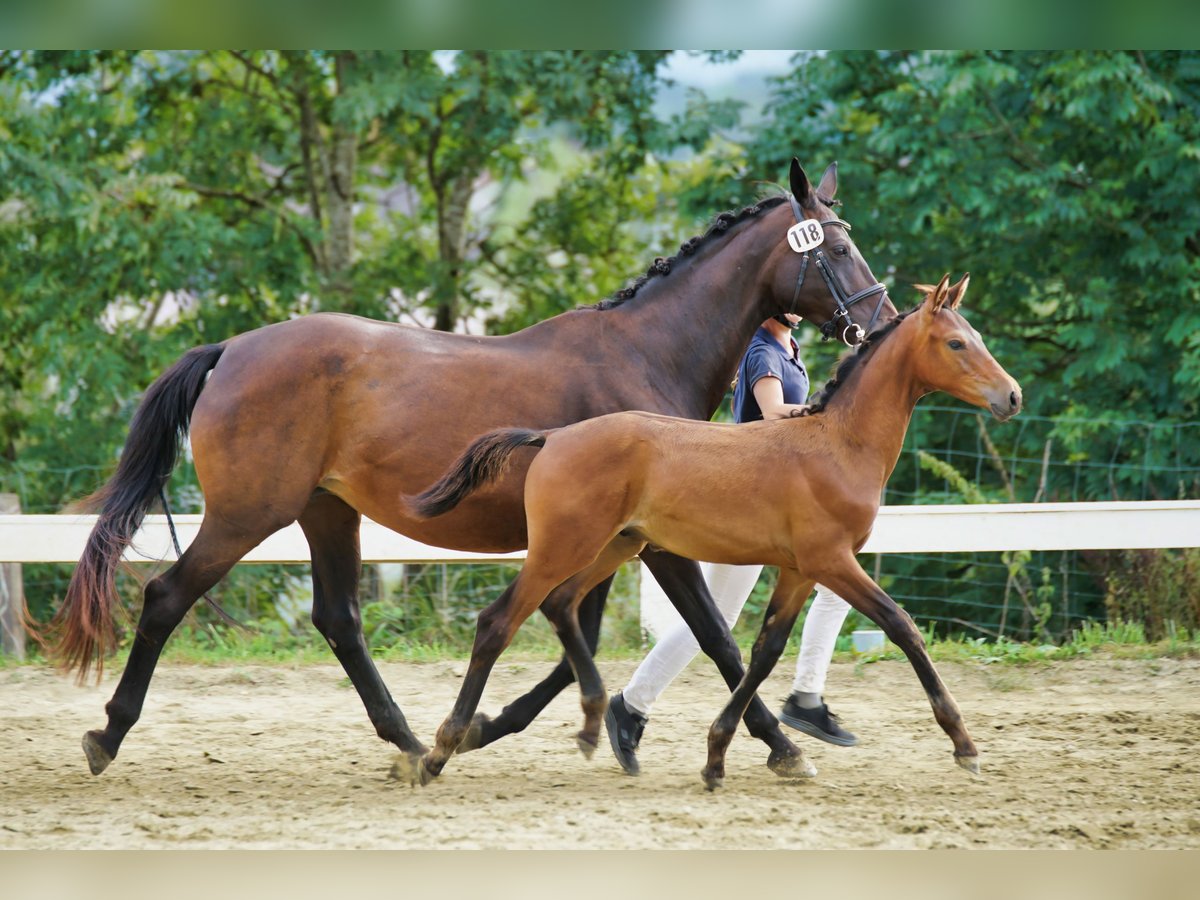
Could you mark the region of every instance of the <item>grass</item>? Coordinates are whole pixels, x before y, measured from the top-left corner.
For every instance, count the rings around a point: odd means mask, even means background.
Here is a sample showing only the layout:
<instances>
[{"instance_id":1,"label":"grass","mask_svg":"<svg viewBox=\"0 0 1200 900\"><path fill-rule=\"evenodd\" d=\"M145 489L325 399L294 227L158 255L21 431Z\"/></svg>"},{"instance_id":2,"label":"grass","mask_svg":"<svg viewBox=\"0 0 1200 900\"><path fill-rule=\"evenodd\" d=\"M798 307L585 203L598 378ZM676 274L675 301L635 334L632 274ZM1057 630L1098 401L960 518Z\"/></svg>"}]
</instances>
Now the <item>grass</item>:
<instances>
[{"instance_id":1,"label":"grass","mask_svg":"<svg viewBox=\"0 0 1200 900\"><path fill-rule=\"evenodd\" d=\"M931 658L936 662L979 662L987 664L1027 665L1092 657L1111 659L1140 659L1200 657L1200 635L1172 625L1168 627L1168 636L1160 641L1148 641L1141 624L1118 622L1083 622L1067 641L1057 645L1020 642L1007 639L991 640L983 638L949 638L927 641ZM861 664L886 659L904 659L902 652L889 643L882 651L864 655L852 654Z\"/></svg>"},{"instance_id":2,"label":"grass","mask_svg":"<svg viewBox=\"0 0 1200 900\"><path fill-rule=\"evenodd\" d=\"M1084 622L1062 645L1042 644L980 638L925 638L934 662L970 662L987 665L1026 666L1076 659L1147 659L1200 657L1200 634L1169 625L1164 640L1149 642L1140 624ZM279 665L331 664L337 662L332 652L311 626L294 632L267 621L245 630L199 622L177 630L163 656L165 662L212 666L244 664ZM468 658L470 644L453 640L409 641L401 639L372 649L373 659L386 662L427 662ZM559 660L562 650L548 624L533 621L519 633L509 652L513 658L551 662ZM628 637L628 628L615 635L604 634L599 655L605 659L636 661L643 657L647 648ZM847 648L834 654L836 662L854 662L860 667L884 660L904 660L903 652L888 642L881 650L861 654ZM1019 689L1021 678L996 675L997 690ZM106 666L119 670L124 666L127 652L123 648ZM0 669L22 665L12 658L0 656ZM741 638L743 657L748 658L752 635ZM43 664L44 658L33 652L29 663Z\"/></svg>"}]
</instances>

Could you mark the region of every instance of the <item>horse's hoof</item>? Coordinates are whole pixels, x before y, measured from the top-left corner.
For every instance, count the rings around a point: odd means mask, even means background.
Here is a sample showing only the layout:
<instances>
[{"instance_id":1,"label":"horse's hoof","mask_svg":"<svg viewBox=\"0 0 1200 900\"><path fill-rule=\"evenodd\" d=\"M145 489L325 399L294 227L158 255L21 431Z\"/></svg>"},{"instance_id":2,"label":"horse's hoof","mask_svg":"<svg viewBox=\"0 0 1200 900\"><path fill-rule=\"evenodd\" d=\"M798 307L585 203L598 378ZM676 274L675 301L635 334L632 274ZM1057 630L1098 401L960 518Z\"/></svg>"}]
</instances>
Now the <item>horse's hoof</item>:
<instances>
[{"instance_id":1,"label":"horse's hoof","mask_svg":"<svg viewBox=\"0 0 1200 900\"><path fill-rule=\"evenodd\" d=\"M598 745L598 736L591 736L582 731L576 735L576 743L578 748L586 759L591 760L593 757Z\"/></svg>"},{"instance_id":2,"label":"horse's hoof","mask_svg":"<svg viewBox=\"0 0 1200 900\"><path fill-rule=\"evenodd\" d=\"M977 776L981 773L979 760L979 756L960 756L956 754L955 759L958 766L972 774Z\"/></svg>"},{"instance_id":3,"label":"horse's hoof","mask_svg":"<svg viewBox=\"0 0 1200 900\"><path fill-rule=\"evenodd\" d=\"M388 773L389 778L413 787L428 783L424 776L425 768L423 762L423 756L415 753L400 753L395 759Z\"/></svg>"},{"instance_id":4,"label":"horse's hoof","mask_svg":"<svg viewBox=\"0 0 1200 900\"><path fill-rule=\"evenodd\" d=\"M712 792L724 786L724 776L711 773L706 770L701 772L707 792Z\"/></svg>"},{"instance_id":5,"label":"horse's hoof","mask_svg":"<svg viewBox=\"0 0 1200 900\"><path fill-rule=\"evenodd\" d=\"M812 762L801 752L795 755L789 754L772 754L769 758L767 764L770 770L780 777L787 778L813 778L818 774L818 770Z\"/></svg>"},{"instance_id":6,"label":"horse's hoof","mask_svg":"<svg viewBox=\"0 0 1200 900\"><path fill-rule=\"evenodd\" d=\"M90 770L93 775L100 775L112 761L114 757L107 752L99 743L99 731L87 731L82 740L82 748L86 755Z\"/></svg>"},{"instance_id":7,"label":"horse's hoof","mask_svg":"<svg viewBox=\"0 0 1200 900\"><path fill-rule=\"evenodd\" d=\"M483 729L485 725L490 724L491 720L486 714L479 713L474 716L462 741L454 752L460 754L479 749L483 744Z\"/></svg>"}]
</instances>

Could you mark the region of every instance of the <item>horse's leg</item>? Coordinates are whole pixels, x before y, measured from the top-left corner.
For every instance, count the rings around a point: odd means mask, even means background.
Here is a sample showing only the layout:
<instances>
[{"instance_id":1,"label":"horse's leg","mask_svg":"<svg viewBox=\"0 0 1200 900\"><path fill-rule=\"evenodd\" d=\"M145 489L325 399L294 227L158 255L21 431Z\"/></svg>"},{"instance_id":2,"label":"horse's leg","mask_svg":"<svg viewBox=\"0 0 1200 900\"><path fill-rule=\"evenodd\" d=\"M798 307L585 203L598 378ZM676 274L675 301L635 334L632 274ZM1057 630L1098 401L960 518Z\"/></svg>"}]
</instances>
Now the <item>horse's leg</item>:
<instances>
[{"instance_id":1,"label":"horse's leg","mask_svg":"<svg viewBox=\"0 0 1200 900\"><path fill-rule=\"evenodd\" d=\"M115 692L105 708L108 718L105 729L86 732L83 747L93 774L99 775L114 759L125 736L139 718L153 673L166 640L194 603L213 586L248 552L282 525L274 525L253 531L230 528L220 519L206 514L196 538L177 562L161 575L150 580L145 586L143 606L127 662Z\"/></svg>"},{"instance_id":2,"label":"horse's leg","mask_svg":"<svg viewBox=\"0 0 1200 900\"><path fill-rule=\"evenodd\" d=\"M979 771L978 752L964 725L958 706L940 678L927 652L923 638L910 617L874 582L853 557L847 557L839 567L820 572L817 580L828 587L877 624L885 633L907 656L928 696L936 720L953 742L956 764L977 775Z\"/></svg>"},{"instance_id":3,"label":"horse's leg","mask_svg":"<svg viewBox=\"0 0 1200 900\"><path fill-rule=\"evenodd\" d=\"M505 736L523 731L560 692L576 679L569 659L565 654L552 672L527 693L505 706L494 720L481 712L475 716L466 736L456 752L462 753L485 746ZM577 613L581 632L590 654L594 655L598 645L602 616L612 581L611 576L591 590L580 603ZM543 605L543 610L555 598L556 590Z\"/></svg>"},{"instance_id":4,"label":"horse's leg","mask_svg":"<svg viewBox=\"0 0 1200 900\"><path fill-rule=\"evenodd\" d=\"M368 653L361 623L358 596L360 570L359 535L361 515L335 495L321 492L314 495L298 520L311 548L313 580L312 622L326 640L354 685L379 736L406 752L424 753L426 749L411 731L401 711L391 696Z\"/></svg>"},{"instance_id":5,"label":"horse's leg","mask_svg":"<svg viewBox=\"0 0 1200 900\"><path fill-rule=\"evenodd\" d=\"M695 636L702 650L713 660L729 688L733 690L742 682L744 671L740 652L705 583L698 563L666 552L642 552L641 557ZM771 750L767 767L782 777L811 777L816 772L800 749L783 732L776 717L755 694L745 711L744 720L751 735L767 744Z\"/></svg>"},{"instance_id":6,"label":"horse's leg","mask_svg":"<svg viewBox=\"0 0 1200 900\"><path fill-rule=\"evenodd\" d=\"M702 776L708 789L713 790L723 783L725 758L728 747L736 731L738 721L745 713L762 681L769 675L785 646L800 610L812 589L814 581L803 579L795 570L783 568L780 572L779 580L764 616L764 621L751 653L751 660L744 677L733 691L728 702L710 728L708 740L708 760Z\"/></svg>"},{"instance_id":7,"label":"horse's leg","mask_svg":"<svg viewBox=\"0 0 1200 900\"><path fill-rule=\"evenodd\" d=\"M496 659L510 643L518 628L546 598L554 587L563 584L579 596L612 573L629 556L629 548L624 540L607 544L590 564L577 558L583 553L583 540L571 541L573 554L538 553L532 548L522 571L496 602L481 612L468 670L451 713L438 729L435 747L418 761L411 755L401 757L393 771L393 776L426 783L438 776L466 733ZM587 697L598 690L603 704L604 693L603 684L580 686ZM597 714L596 731L600 727Z\"/></svg>"}]
</instances>

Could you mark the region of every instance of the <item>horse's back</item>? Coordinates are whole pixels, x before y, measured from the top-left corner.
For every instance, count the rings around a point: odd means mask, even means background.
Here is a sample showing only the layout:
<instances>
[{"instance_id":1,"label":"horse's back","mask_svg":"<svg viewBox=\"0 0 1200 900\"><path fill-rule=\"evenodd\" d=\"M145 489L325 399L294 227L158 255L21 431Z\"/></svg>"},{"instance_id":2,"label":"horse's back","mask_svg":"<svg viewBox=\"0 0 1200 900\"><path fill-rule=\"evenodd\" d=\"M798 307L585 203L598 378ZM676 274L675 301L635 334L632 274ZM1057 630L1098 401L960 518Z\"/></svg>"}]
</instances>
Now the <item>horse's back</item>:
<instances>
[{"instance_id":1,"label":"horse's back","mask_svg":"<svg viewBox=\"0 0 1200 900\"><path fill-rule=\"evenodd\" d=\"M620 401L601 370L580 367L563 345L577 344L577 327L540 328L536 343L525 332L503 338L453 334L338 314L318 314L264 327L230 339L193 413L191 433L197 471L210 507L226 508L278 500L288 515L301 509L316 486L332 492L369 517L430 544L509 550L523 542L520 480L481 494L462 510L429 522L410 521L397 507L396 496L423 490L481 433L496 427L556 427L605 410L603 404Z\"/></svg>"}]
</instances>

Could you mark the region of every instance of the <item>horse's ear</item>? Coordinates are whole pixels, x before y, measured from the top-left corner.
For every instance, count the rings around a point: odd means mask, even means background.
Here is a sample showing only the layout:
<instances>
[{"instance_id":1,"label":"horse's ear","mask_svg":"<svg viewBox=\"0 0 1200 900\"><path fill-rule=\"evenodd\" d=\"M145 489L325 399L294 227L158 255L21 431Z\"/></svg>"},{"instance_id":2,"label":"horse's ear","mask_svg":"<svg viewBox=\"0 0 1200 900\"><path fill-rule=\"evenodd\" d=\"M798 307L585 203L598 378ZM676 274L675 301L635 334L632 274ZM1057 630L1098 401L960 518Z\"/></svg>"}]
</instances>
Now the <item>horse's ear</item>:
<instances>
[{"instance_id":1,"label":"horse's ear","mask_svg":"<svg viewBox=\"0 0 1200 900\"><path fill-rule=\"evenodd\" d=\"M797 158L792 158L789 176L790 189L793 195L803 208L812 208L815 204L811 183L808 178Z\"/></svg>"},{"instance_id":2,"label":"horse's ear","mask_svg":"<svg viewBox=\"0 0 1200 900\"><path fill-rule=\"evenodd\" d=\"M837 189L837 162L833 161L826 169L817 188L816 192L820 198L827 200L831 200L835 197Z\"/></svg>"},{"instance_id":3,"label":"horse's ear","mask_svg":"<svg viewBox=\"0 0 1200 900\"><path fill-rule=\"evenodd\" d=\"M965 296L970 277L969 273L965 273L960 280L949 288L949 298L948 305L951 310L957 310Z\"/></svg>"},{"instance_id":4,"label":"horse's ear","mask_svg":"<svg viewBox=\"0 0 1200 900\"><path fill-rule=\"evenodd\" d=\"M925 291L926 295L923 308L927 314L932 315L940 311L946 302L949 294L949 274L947 273L942 278L937 285L931 288L927 285L917 285L918 289Z\"/></svg>"}]
</instances>

